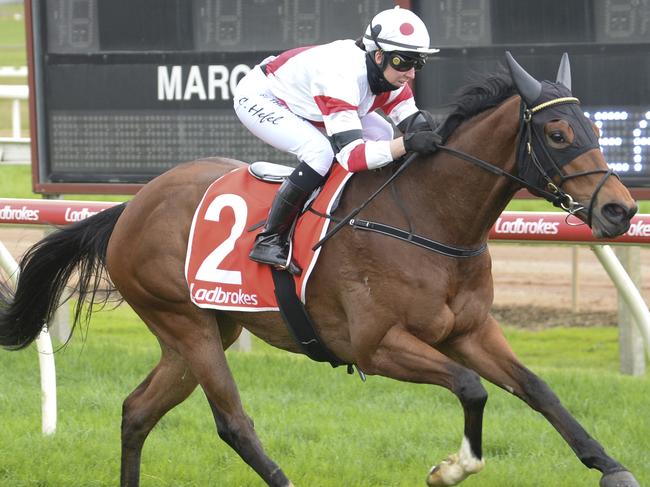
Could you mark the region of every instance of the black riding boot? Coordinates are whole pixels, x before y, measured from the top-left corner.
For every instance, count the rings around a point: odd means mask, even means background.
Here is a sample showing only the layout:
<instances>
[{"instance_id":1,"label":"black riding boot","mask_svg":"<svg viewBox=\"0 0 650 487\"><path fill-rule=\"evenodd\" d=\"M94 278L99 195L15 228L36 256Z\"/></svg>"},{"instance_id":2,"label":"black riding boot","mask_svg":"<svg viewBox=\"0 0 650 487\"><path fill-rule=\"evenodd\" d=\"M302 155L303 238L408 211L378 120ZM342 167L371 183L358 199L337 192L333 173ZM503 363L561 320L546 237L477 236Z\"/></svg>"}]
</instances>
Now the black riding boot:
<instances>
[{"instance_id":1,"label":"black riding boot","mask_svg":"<svg viewBox=\"0 0 650 487\"><path fill-rule=\"evenodd\" d=\"M302 161L293 172L283 183L279 189L273 201L264 230L257 237L249 256L253 261L274 266L279 268L286 269L295 274L300 274L301 270L298 266L289 261L290 251L289 233L295 218L312 192L321 184L323 177Z\"/></svg>"}]
</instances>

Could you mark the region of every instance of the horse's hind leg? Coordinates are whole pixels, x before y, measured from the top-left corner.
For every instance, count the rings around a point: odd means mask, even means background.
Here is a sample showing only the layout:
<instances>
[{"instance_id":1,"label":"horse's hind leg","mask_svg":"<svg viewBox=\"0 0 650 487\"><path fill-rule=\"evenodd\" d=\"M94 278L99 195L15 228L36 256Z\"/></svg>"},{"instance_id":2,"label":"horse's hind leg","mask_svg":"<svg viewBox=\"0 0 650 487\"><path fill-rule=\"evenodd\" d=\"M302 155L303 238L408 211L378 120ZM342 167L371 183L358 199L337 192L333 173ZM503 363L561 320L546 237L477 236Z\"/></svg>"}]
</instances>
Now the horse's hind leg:
<instances>
[{"instance_id":1,"label":"horse's hind leg","mask_svg":"<svg viewBox=\"0 0 650 487\"><path fill-rule=\"evenodd\" d=\"M439 385L448 389L457 396L463 408L465 417L464 435L459 452L451 455L430 471L426 480L428 487L456 485L470 475L479 472L484 466L481 443L483 411L487 400L487 393L476 373L460 365L427 344L400 328L394 326L383 338L373 354L360 354L358 363L361 369L372 374L377 374L404 381Z\"/></svg>"},{"instance_id":2,"label":"horse's hind leg","mask_svg":"<svg viewBox=\"0 0 650 487\"><path fill-rule=\"evenodd\" d=\"M135 389L123 403L122 420L122 446L121 477L120 486L125 487L137 487L139 483L141 456L143 445L149 433L164 414L186 399L196 387L197 381L189 370L186 363L180 355L166 346L161 342L162 355L159 363L143 382Z\"/></svg>"},{"instance_id":3,"label":"horse's hind leg","mask_svg":"<svg viewBox=\"0 0 650 487\"><path fill-rule=\"evenodd\" d=\"M561 404L557 397L547 384L520 363L507 343L495 320L490 316L487 322L473 334L463 336L450 345L450 353L458 360L476 371L482 376L519 397L534 409L544 415L569 445L585 466L599 470L603 475L600 482L600 487L639 487L638 482L634 478L619 462L608 456L601 445L587 433L579 423Z\"/></svg>"},{"instance_id":4,"label":"horse's hind leg","mask_svg":"<svg viewBox=\"0 0 650 487\"><path fill-rule=\"evenodd\" d=\"M235 382L227 363L223 343L215 313L197 307L191 303L176 306L174 314L150 309L149 314L155 324L155 333L168 343L174 343L175 350L183 357L191 372L203 389L215 416L218 434L271 487L288 487L292 485L282 471L266 454L256 434L251 420L244 412Z\"/></svg>"},{"instance_id":5,"label":"horse's hind leg","mask_svg":"<svg viewBox=\"0 0 650 487\"><path fill-rule=\"evenodd\" d=\"M161 349L161 358L159 363L143 382L131 393L123 403L122 420L122 442L121 487L138 487L139 481L142 449L147 436L160 419L169 411L186 399L196 387L198 382L190 371L187 362L175 351L170 348L159 338ZM221 327L220 333L226 348L234 342L241 332L241 326ZM143 319L147 320L147 313L142 313ZM157 327L149 325L153 331Z\"/></svg>"}]
</instances>

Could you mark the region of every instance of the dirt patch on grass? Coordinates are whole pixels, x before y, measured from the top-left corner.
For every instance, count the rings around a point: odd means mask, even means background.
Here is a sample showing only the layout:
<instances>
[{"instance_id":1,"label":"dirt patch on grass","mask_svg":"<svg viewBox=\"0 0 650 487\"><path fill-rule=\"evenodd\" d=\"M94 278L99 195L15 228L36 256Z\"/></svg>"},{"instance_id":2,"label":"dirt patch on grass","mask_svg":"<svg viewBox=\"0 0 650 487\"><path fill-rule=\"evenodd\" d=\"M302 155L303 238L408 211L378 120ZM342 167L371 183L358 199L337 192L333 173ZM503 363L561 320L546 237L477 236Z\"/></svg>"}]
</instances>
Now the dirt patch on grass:
<instances>
[{"instance_id":1,"label":"dirt patch on grass","mask_svg":"<svg viewBox=\"0 0 650 487\"><path fill-rule=\"evenodd\" d=\"M569 310L563 309L533 306L495 306L492 310L492 314L500 324L520 328L538 330L554 327L597 327L617 326L618 317L616 311L603 311L573 312Z\"/></svg>"}]
</instances>

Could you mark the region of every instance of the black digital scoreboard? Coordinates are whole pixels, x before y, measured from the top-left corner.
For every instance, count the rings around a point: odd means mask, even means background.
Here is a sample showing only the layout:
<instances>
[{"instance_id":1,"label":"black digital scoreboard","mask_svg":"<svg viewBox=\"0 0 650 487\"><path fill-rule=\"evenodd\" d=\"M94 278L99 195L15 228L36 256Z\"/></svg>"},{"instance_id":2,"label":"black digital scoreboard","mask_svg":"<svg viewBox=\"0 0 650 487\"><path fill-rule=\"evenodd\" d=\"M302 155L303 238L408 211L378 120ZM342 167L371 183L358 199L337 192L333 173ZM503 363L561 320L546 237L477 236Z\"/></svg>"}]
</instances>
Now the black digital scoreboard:
<instances>
[{"instance_id":1,"label":"black digital scoreboard","mask_svg":"<svg viewBox=\"0 0 650 487\"><path fill-rule=\"evenodd\" d=\"M337 39L359 37L375 13L394 6L393 0L26 0L26 12L30 41L31 86L35 105L32 110L32 140L36 141L35 191L50 193L81 192L121 193L134 191L141 184L182 162L208 156L223 156L247 161L264 160L293 165L293 157L272 149L249 133L237 119L232 106L232 92L240 78L265 57L294 47L324 43Z\"/></svg>"},{"instance_id":2,"label":"black digital scoreboard","mask_svg":"<svg viewBox=\"0 0 650 487\"><path fill-rule=\"evenodd\" d=\"M248 161L261 160L294 164L292 157L274 150L251 135L238 121L232 108L232 92L239 79L264 57L295 47L322 43L341 38L357 38L375 13L398 4L418 12L430 29L432 45L441 49L418 75L415 88L418 105L442 116L455 91L469 81L474 73L495 72L504 60L504 50L511 50L519 62L538 79L553 78L563 51L570 53L574 94L581 99L583 108L602 131L601 145L609 163L621 174L628 186L650 189L650 0L197 0L25 0L30 66L31 109L35 191L47 193L83 192L126 193L183 161L216 155Z\"/></svg>"}]
</instances>

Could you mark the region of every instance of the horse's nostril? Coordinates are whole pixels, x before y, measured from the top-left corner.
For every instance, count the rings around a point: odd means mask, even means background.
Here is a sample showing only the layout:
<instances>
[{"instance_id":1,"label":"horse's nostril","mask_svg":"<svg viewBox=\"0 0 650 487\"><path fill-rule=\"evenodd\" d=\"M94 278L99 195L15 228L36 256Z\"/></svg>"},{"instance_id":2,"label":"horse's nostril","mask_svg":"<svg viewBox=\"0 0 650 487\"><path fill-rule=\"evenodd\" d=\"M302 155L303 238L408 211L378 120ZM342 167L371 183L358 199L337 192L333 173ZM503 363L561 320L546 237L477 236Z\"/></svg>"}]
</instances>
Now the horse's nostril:
<instances>
[{"instance_id":1,"label":"horse's nostril","mask_svg":"<svg viewBox=\"0 0 650 487\"><path fill-rule=\"evenodd\" d=\"M636 212L638 207L635 205L629 208L623 206L616 203L610 203L603 206L602 212L603 216L609 221L613 223L620 223L624 221L629 221Z\"/></svg>"}]
</instances>

